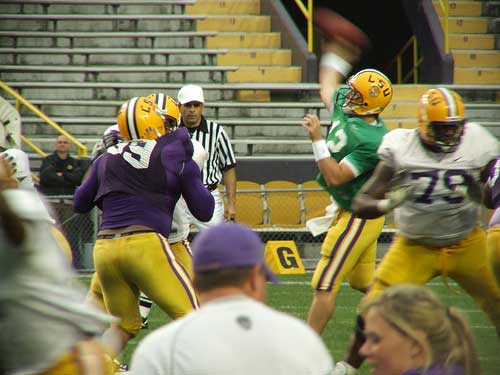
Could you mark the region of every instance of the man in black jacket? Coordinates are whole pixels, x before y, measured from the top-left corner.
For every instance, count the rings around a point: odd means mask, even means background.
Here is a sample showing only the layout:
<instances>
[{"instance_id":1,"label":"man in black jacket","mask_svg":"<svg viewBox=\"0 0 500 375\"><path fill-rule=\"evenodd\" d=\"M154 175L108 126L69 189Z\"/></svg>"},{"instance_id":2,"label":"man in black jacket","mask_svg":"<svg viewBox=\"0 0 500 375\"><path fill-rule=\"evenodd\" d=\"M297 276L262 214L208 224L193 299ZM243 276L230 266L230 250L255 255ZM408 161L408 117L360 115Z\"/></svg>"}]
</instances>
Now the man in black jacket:
<instances>
[{"instance_id":1,"label":"man in black jacket","mask_svg":"<svg viewBox=\"0 0 500 375\"><path fill-rule=\"evenodd\" d=\"M46 195L73 195L76 187L80 185L85 171L84 165L81 161L70 156L71 144L67 137L61 135L56 138L55 151L43 159L40 170L40 191Z\"/></svg>"},{"instance_id":2,"label":"man in black jacket","mask_svg":"<svg viewBox=\"0 0 500 375\"><path fill-rule=\"evenodd\" d=\"M58 222L58 226L60 226L71 245L75 267L79 267L87 268L84 258L85 244L92 245L94 234L93 223L88 214L75 214L72 207L72 197L76 189L81 183L84 175L88 166L85 160L76 159L69 154L72 146L68 138L63 135L59 135L56 139L55 151L43 159L40 169L40 175L39 190L48 197L47 201L50 203Z\"/></svg>"}]
</instances>

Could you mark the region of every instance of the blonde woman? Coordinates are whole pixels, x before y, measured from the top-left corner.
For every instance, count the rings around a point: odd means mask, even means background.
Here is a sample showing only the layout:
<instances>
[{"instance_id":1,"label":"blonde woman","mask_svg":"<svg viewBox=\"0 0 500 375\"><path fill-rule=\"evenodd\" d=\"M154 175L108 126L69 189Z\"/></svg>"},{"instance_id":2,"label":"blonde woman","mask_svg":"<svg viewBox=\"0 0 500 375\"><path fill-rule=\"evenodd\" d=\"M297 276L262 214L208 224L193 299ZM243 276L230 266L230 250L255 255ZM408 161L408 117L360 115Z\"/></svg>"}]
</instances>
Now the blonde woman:
<instances>
[{"instance_id":1,"label":"blonde woman","mask_svg":"<svg viewBox=\"0 0 500 375\"><path fill-rule=\"evenodd\" d=\"M362 315L365 321L365 330L366 340L360 350L360 354L366 357L366 361L371 366L373 375L480 375L479 363L474 341L469 325L463 315L458 309L444 305L427 287L405 284L388 287L375 299L362 306Z\"/></svg>"}]
</instances>

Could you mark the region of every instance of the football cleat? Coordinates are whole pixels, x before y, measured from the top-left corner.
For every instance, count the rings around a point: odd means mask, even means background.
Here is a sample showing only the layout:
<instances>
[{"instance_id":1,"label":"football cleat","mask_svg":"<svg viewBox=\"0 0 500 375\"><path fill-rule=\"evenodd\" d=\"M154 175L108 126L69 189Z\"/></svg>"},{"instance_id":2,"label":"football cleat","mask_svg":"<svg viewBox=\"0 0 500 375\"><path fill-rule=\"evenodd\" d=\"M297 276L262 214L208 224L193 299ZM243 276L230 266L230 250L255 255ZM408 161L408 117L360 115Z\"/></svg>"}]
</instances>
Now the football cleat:
<instances>
[{"instance_id":1,"label":"football cleat","mask_svg":"<svg viewBox=\"0 0 500 375\"><path fill-rule=\"evenodd\" d=\"M149 321L148 317L144 317L142 318L141 329L148 329L149 327Z\"/></svg>"},{"instance_id":2,"label":"football cleat","mask_svg":"<svg viewBox=\"0 0 500 375\"><path fill-rule=\"evenodd\" d=\"M462 99L459 94L454 91L444 88L429 89L421 98L418 105L418 112L419 134L421 141L432 151L437 152L450 153L455 151L459 145L464 131L465 121L465 108Z\"/></svg>"},{"instance_id":3,"label":"football cleat","mask_svg":"<svg viewBox=\"0 0 500 375\"><path fill-rule=\"evenodd\" d=\"M336 102L342 105L344 112L361 116L370 115L375 115L381 113L391 101L393 94L393 89L389 78L382 73L374 69L364 69L347 79L347 84L348 88L342 88L338 90L338 94L336 98Z\"/></svg>"}]
</instances>

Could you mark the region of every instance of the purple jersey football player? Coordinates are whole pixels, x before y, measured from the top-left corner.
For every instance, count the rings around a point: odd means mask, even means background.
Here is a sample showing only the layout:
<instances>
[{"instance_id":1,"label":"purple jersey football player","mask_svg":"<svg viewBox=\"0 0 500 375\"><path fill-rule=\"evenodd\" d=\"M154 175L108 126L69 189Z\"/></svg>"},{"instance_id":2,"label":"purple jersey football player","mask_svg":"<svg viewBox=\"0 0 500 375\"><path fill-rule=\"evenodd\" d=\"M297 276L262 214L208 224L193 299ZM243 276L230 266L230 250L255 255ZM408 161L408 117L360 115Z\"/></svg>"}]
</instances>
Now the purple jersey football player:
<instances>
[{"instance_id":1,"label":"purple jersey football player","mask_svg":"<svg viewBox=\"0 0 500 375\"><path fill-rule=\"evenodd\" d=\"M141 321L138 305L139 291L143 291L174 320L199 306L188 272L176 259L167 241L171 227L173 211L179 196L183 196L190 210L199 220L210 221L214 207L214 199L202 182L199 168L192 158L193 148L188 132L184 129L176 129L180 118L177 105L171 97L164 111L149 99L134 97L124 104L117 115L120 133L126 141L107 149L106 153L96 160L88 177L74 195L74 208L76 212L89 212L95 205L102 210L102 220L94 250L94 262L97 276L101 284L104 303L108 312L120 318L120 323L109 328L102 338L117 356L131 338L139 332Z\"/></svg>"}]
</instances>

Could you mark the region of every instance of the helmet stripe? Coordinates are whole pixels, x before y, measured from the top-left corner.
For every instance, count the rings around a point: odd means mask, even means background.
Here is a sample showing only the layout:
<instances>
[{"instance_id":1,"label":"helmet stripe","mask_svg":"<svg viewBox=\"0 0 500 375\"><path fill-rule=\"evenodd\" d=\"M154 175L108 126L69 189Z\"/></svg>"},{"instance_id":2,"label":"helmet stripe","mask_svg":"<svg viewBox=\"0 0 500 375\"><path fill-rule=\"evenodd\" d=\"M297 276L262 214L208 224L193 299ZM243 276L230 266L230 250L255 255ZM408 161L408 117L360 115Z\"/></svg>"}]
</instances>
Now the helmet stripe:
<instances>
[{"instance_id":1,"label":"helmet stripe","mask_svg":"<svg viewBox=\"0 0 500 375\"><path fill-rule=\"evenodd\" d=\"M137 127L136 110L137 104L139 97L135 97L130 100L130 101L128 105L127 112L127 127L129 131L132 140L133 139L139 139L139 132Z\"/></svg>"},{"instance_id":2,"label":"helmet stripe","mask_svg":"<svg viewBox=\"0 0 500 375\"><path fill-rule=\"evenodd\" d=\"M457 112L458 110L455 99L451 92L448 89L444 88L438 88L438 89L442 94L445 100L446 100L448 111L448 116L446 117L455 117L459 114Z\"/></svg>"},{"instance_id":3,"label":"helmet stripe","mask_svg":"<svg viewBox=\"0 0 500 375\"><path fill-rule=\"evenodd\" d=\"M163 110L166 108L166 95L162 93L157 93L156 98L156 103L159 108Z\"/></svg>"}]
</instances>

